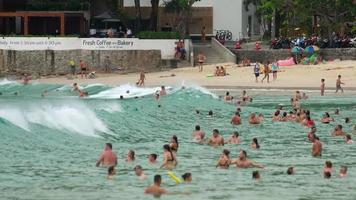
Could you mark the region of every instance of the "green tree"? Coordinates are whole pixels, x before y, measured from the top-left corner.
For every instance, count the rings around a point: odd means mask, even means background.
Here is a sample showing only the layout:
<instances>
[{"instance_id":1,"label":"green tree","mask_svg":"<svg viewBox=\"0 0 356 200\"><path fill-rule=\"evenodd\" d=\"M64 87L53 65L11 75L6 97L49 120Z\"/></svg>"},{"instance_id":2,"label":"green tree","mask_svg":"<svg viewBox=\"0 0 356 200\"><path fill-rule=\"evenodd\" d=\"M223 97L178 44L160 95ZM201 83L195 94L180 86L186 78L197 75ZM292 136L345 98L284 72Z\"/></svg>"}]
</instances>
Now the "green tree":
<instances>
[{"instance_id":1,"label":"green tree","mask_svg":"<svg viewBox=\"0 0 356 200\"><path fill-rule=\"evenodd\" d=\"M183 39L186 34L189 34L189 23L191 22L192 12L192 7L194 3L199 1L201 0L166 0L165 2L164 0L165 7L165 11L168 13L173 13L176 17L175 24L177 28L176 28L179 33L180 37L180 39Z\"/></svg>"},{"instance_id":2,"label":"green tree","mask_svg":"<svg viewBox=\"0 0 356 200\"><path fill-rule=\"evenodd\" d=\"M158 0L151 0L151 8L150 25L150 29L153 31L157 31L158 20L159 4L160 1Z\"/></svg>"}]
</instances>

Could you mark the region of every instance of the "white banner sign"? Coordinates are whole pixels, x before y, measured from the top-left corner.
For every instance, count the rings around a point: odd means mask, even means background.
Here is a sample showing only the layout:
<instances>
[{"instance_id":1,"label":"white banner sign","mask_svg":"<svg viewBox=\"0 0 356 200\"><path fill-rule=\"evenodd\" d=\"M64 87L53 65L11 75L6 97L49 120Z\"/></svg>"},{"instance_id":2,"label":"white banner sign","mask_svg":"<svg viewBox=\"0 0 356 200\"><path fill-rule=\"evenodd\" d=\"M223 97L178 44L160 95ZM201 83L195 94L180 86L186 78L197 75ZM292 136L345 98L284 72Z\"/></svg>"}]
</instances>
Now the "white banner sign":
<instances>
[{"instance_id":1,"label":"white banner sign","mask_svg":"<svg viewBox=\"0 0 356 200\"><path fill-rule=\"evenodd\" d=\"M83 38L85 39L81 39L81 45L80 49L91 50L136 50L140 49L138 45L139 41L138 39L107 39L89 38Z\"/></svg>"},{"instance_id":2,"label":"white banner sign","mask_svg":"<svg viewBox=\"0 0 356 200\"><path fill-rule=\"evenodd\" d=\"M40 50L160 50L162 59L170 59L174 58L176 44L177 40L172 39L162 40L142 40L135 38L80 38L42 37L0 37L0 49L9 50L27 51ZM186 49L188 53L188 47L186 42Z\"/></svg>"},{"instance_id":3,"label":"white banner sign","mask_svg":"<svg viewBox=\"0 0 356 200\"><path fill-rule=\"evenodd\" d=\"M38 50L69 50L78 49L78 46L80 46L80 41L76 38L49 38L43 37L39 38L35 37L31 38L31 37L27 38L23 37L12 37L10 38L0 38L0 49L11 50L21 50L25 51Z\"/></svg>"}]
</instances>

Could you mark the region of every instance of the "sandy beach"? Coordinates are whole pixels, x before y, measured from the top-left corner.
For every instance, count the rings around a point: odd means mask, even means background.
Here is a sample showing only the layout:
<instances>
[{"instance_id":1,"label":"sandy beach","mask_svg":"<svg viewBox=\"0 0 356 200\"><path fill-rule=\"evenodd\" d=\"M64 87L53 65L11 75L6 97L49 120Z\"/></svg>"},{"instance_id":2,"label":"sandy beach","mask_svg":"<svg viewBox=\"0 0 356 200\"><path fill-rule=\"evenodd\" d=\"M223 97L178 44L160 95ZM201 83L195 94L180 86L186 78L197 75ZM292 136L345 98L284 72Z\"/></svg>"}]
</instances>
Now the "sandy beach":
<instances>
[{"instance_id":1,"label":"sandy beach","mask_svg":"<svg viewBox=\"0 0 356 200\"><path fill-rule=\"evenodd\" d=\"M344 87L347 89L356 89L356 61L336 61L338 60L324 64L314 65L297 65L289 67L281 67L276 81L272 81L272 73L270 76L270 83L264 82L265 83L257 82L256 84L252 67L239 67L235 64L229 63L225 63L214 65L206 65L203 72L199 73L197 67L189 67L174 69L168 71L149 73L146 74L146 86L157 86L161 85L174 86L185 84L195 84L209 88L247 88L254 88L299 89L313 89L318 90L320 86L320 81L323 77L326 81L326 89L330 90L335 88L335 82L338 75L342 75L342 79L345 83ZM97 79L83 79L79 77L71 80L64 76L51 78L42 78L34 81L39 83L62 84L72 84L76 82L79 84L88 84L99 83L114 86L130 83L134 84L138 81L139 75L135 73L123 75L115 74L98 74ZM207 75L213 74L216 66L224 66L227 70L228 76L222 77L208 77ZM263 79L261 74L260 79Z\"/></svg>"}]
</instances>

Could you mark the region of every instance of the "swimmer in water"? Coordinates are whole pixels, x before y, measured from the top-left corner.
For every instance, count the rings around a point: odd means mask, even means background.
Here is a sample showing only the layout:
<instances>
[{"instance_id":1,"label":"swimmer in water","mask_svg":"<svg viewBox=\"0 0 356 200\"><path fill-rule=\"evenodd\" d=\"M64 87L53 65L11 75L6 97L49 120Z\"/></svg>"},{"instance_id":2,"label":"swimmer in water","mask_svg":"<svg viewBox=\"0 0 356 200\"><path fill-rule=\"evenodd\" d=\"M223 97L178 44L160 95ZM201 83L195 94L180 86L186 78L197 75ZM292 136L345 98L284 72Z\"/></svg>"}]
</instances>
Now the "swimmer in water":
<instances>
[{"instance_id":1,"label":"swimmer in water","mask_svg":"<svg viewBox=\"0 0 356 200\"><path fill-rule=\"evenodd\" d=\"M252 174L252 178L256 180L260 180L261 178L259 171L253 171Z\"/></svg>"},{"instance_id":2,"label":"swimmer in water","mask_svg":"<svg viewBox=\"0 0 356 200\"><path fill-rule=\"evenodd\" d=\"M252 113L249 118L249 123L252 124L260 124L259 118L257 117L255 113Z\"/></svg>"},{"instance_id":3,"label":"swimmer in water","mask_svg":"<svg viewBox=\"0 0 356 200\"><path fill-rule=\"evenodd\" d=\"M326 179L330 179L331 177L331 173L329 172L324 172L324 178Z\"/></svg>"},{"instance_id":4,"label":"swimmer in water","mask_svg":"<svg viewBox=\"0 0 356 200\"><path fill-rule=\"evenodd\" d=\"M228 91L227 93L226 91L226 94L224 98L224 101L227 102L232 102L233 98Z\"/></svg>"},{"instance_id":5,"label":"swimmer in water","mask_svg":"<svg viewBox=\"0 0 356 200\"><path fill-rule=\"evenodd\" d=\"M347 176L347 170L348 170L347 166L341 166L339 174L340 179L341 178L343 178Z\"/></svg>"},{"instance_id":6,"label":"swimmer in water","mask_svg":"<svg viewBox=\"0 0 356 200\"><path fill-rule=\"evenodd\" d=\"M280 122L288 122L288 119L287 112L283 112L281 119L280 117Z\"/></svg>"},{"instance_id":7,"label":"swimmer in water","mask_svg":"<svg viewBox=\"0 0 356 200\"><path fill-rule=\"evenodd\" d=\"M112 150L112 144L110 143L106 143L104 151L101 155L97 162L96 161L96 166L99 167L101 165L106 167L115 166L117 165L117 156Z\"/></svg>"},{"instance_id":8,"label":"swimmer in water","mask_svg":"<svg viewBox=\"0 0 356 200\"><path fill-rule=\"evenodd\" d=\"M232 117L231 122L232 125L240 125L241 123L241 118L239 113L237 112L234 113L236 114Z\"/></svg>"},{"instance_id":9,"label":"swimmer in water","mask_svg":"<svg viewBox=\"0 0 356 200\"><path fill-rule=\"evenodd\" d=\"M177 153L179 146L178 139L176 135L173 135L171 140L170 147L173 152Z\"/></svg>"},{"instance_id":10,"label":"swimmer in water","mask_svg":"<svg viewBox=\"0 0 356 200\"><path fill-rule=\"evenodd\" d=\"M108 169L108 172L107 179L111 180L114 179L115 175L116 175L116 171L114 166L110 166Z\"/></svg>"},{"instance_id":11,"label":"swimmer in water","mask_svg":"<svg viewBox=\"0 0 356 200\"><path fill-rule=\"evenodd\" d=\"M74 82L72 91L75 91L80 92L80 91L79 87L77 83L75 83Z\"/></svg>"},{"instance_id":12,"label":"swimmer in water","mask_svg":"<svg viewBox=\"0 0 356 200\"><path fill-rule=\"evenodd\" d=\"M280 110L277 110L274 114L272 121L275 122L279 122L281 119L280 114Z\"/></svg>"},{"instance_id":13,"label":"swimmer in water","mask_svg":"<svg viewBox=\"0 0 356 200\"><path fill-rule=\"evenodd\" d=\"M156 154L150 154L148 157L149 163L152 164L157 164L157 159L158 155Z\"/></svg>"},{"instance_id":14,"label":"swimmer in water","mask_svg":"<svg viewBox=\"0 0 356 200\"><path fill-rule=\"evenodd\" d=\"M290 175L294 175L295 174L295 170L294 167L289 167L287 170L287 174Z\"/></svg>"},{"instance_id":15,"label":"swimmer in water","mask_svg":"<svg viewBox=\"0 0 356 200\"><path fill-rule=\"evenodd\" d=\"M177 165L177 160L175 155L172 151L169 145L167 144L163 146L164 152L163 156L164 158L163 163L160 168L163 168L171 170Z\"/></svg>"},{"instance_id":16,"label":"swimmer in water","mask_svg":"<svg viewBox=\"0 0 356 200\"><path fill-rule=\"evenodd\" d=\"M254 149L260 149L260 146L258 142L257 138L253 138L251 145L251 148Z\"/></svg>"},{"instance_id":17,"label":"swimmer in water","mask_svg":"<svg viewBox=\"0 0 356 200\"><path fill-rule=\"evenodd\" d=\"M264 120L264 116L261 112L258 116L259 121L262 123Z\"/></svg>"},{"instance_id":18,"label":"swimmer in water","mask_svg":"<svg viewBox=\"0 0 356 200\"><path fill-rule=\"evenodd\" d=\"M134 162L135 160L135 151L131 150L129 150L126 158L126 162Z\"/></svg>"},{"instance_id":19,"label":"swimmer in water","mask_svg":"<svg viewBox=\"0 0 356 200\"><path fill-rule=\"evenodd\" d=\"M208 112L208 116L211 117L213 116L213 111L211 110Z\"/></svg>"},{"instance_id":20,"label":"swimmer in water","mask_svg":"<svg viewBox=\"0 0 356 200\"><path fill-rule=\"evenodd\" d=\"M331 117L330 116L328 112L324 112L326 113L324 114L322 119L321 122L325 124L327 124L335 120Z\"/></svg>"},{"instance_id":21,"label":"swimmer in water","mask_svg":"<svg viewBox=\"0 0 356 200\"><path fill-rule=\"evenodd\" d=\"M231 164L236 164L236 167L239 168L264 168L264 166L260 164L253 162L255 161L249 160L247 159L247 155L246 151L242 150L241 149L239 156L236 160L232 161Z\"/></svg>"},{"instance_id":22,"label":"swimmer in water","mask_svg":"<svg viewBox=\"0 0 356 200\"><path fill-rule=\"evenodd\" d=\"M240 134L236 131L235 130L229 139L225 144L240 144L241 142L239 135Z\"/></svg>"},{"instance_id":23,"label":"swimmer in water","mask_svg":"<svg viewBox=\"0 0 356 200\"><path fill-rule=\"evenodd\" d=\"M162 188L161 187L162 178L161 175L155 175L154 178L154 184L150 186L147 189L146 187L145 193L147 194L151 194L158 197L162 195L162 194L166 194L167 192L168 191Z\"/></svg>"},{"instance_id":24,"label":"swimmer in water","mask_svg":"<svg viewBox=\"0 0 356 200\"><path fill-rule=\"evenodd\" d=\"M219 130L215 129L214 128L213 133L212 137L209 139L208 143L209 145L217 147L218 146L224 146L224 138L220 135Z\"/></svg>"},{"instance_id":25,"label":"swimmer in water","mask_svg":"<svg viewBox=\"0 0 356 200\"><path fill-rule=\"evenodd\" d=\"M193 135L194 139L198 141L202 141L205 137L205 132L201 130L200 126L198 125L196 125L195 128L194 132L193 130Z\"/></svg>"},{"instance_id":26,"label":"swimmer in water","mask_svg":"<svg viewBox=\"0 0 356 200\"><path fill-rule=\"evenodd\" d=\"M157 90L154 95L157 102L158 100L159 102L160 96L160 91Z\"/></svg>"},{"instance_id":27,"label":"swimmer in water","mask_svg":"<svg viewBox=\"0 0 356 200\"><path fill-rule=\"evenodd\" d=\"M135 175L141 180L145 180L146 178L146 177L142 168L140 165L136 165L134 169Z\"/></svg>"},{"instance_id":28,"label":"swimmer in water","mask_svg":"<svg viewBox=\"0 0 356 200\"><path fill-rule=\"evenodd\" d=\"M339 115L340 113L340 109L337 108L334 113L335 115Z\"/></svg>"},{"instance_id":29,"label":"swimmer in water","mask_svg":"<svg viewBox=\"0 0 356 200\"><path fill-rule=\"evenodd\" d=\"M161 86L161 89L159 95L161 96L165 96L167 94L166 91L165 86Z\"/></svg>"},{"instance_id":30,"label":"swimmer in water","mask_svg":"<svg viewBox=\"0 0 356 200\"><path fill-rule=\"evenodd\" d=\"M351 121L352 120L348 117L345 118L345 123L350 123Z\"/></svg>"},{"instance_id":31,"label":"swimmer in water","mask_svg":"<svg viewBox=\"0 0 356 200\"><path fill-rule=\"evenodd\" d=\"M192 174L188 172L186 174L185 172L182 176L182 180L183 179L185 183L191 183L192 181Z\"/></svg>"},{"instance_id":32,"label":"swimmer in water","mask_svg":"<svg viewBox=\"0 0 356 200\"><path fill-rule=\"evenodd\" d=\"M312 127L310 132L309 132L307 136L309 141L311 142L315 140L314 139L316 135L316 131L317 131L316 127Z\"/></svg>"},{"instance_id":33,"label":"swimmer in water","mask_svg":"<svg viewBox=\"0 0 356 200\"><path fill-rule=\"evenodd\" d=\"M341 129L343 129L342 125L337 125L334 130L332 134L332 136L344 136L347 134Z\"/></svg>"},{"instance_id":34,"label":"swimmer in water","mask_svg":"<svg viewBox=\"0 0 356 200\"><path fill-rule=\"evenodd\" d=\"M228 169L231 162L231 160L229 156L230 155L230 151L226 149L224 149L223 152L220 157L217 163L216 168L218 168L218 167L222 169Z\"/></svg>"},{"instance_id":35,"label":"swimmer in water","mask_svg":"<svg viewBox=\"0 0 356 200\"><path fill-rule=\"evenodd\" d=\"M319 141L319 137L317 136L315 136L312 141L313 145L312 146L312 156L315 157L321 157L323 148L322 145L323 144Z\"/></svg>"},{"instance_id":36,"label":"swimmer in water","mask_svg":"<svg viewBox=\"0 0 356 200\"><path fill-rule=\"evenodd\" d=\"M324 173L327 172L331 173L332 174L334 170L333 170L332 166L333 166L331 161L326 161L325 164L323 171Z\"/></svg>"},{"instance_id":37,"label":"swimmer in water","mask_svg":"<svg viewBox=\"0 0 356 200\"><path fill-rule=\"evenodd\" d=\"M353 144L354 143L352 139L350 134L346 134L345 139L346 144Z\"/></svg>"}]
</instances>

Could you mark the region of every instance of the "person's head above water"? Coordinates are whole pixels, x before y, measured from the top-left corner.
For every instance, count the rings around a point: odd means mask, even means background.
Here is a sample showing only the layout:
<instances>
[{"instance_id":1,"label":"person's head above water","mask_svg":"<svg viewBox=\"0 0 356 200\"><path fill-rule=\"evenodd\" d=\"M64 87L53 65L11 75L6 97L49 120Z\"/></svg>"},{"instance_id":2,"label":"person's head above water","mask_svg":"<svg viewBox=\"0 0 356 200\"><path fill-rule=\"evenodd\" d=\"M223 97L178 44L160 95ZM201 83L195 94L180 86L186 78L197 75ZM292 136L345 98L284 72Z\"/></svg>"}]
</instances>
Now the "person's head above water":
<instances>
[{"instance_id":1,"label":"person's head above water","mask_svg":"<svg viewBox=\"0 0 356 200\"><path fill-rule=\"evenodd\" d=\"M213 132L213 137L218 137L219 135L219 130L218 129L214 129Z\"/></svg>"},{"instance_id":2,"label":"person's head above water","mask_svg":"<svg viewBox=\"0 0 356 200\"><path fill-rule=\"evenodd\" d=\"M229 96L231 94L228 92L226 92L226 96Z\"/></svg>"},{"instance_id":3,"label":"person's head above water","mask_svg":"<svg viewBox=\"0 0 356 200\"><path fill-rule=\"evenodd\" d=\"M332 162L330 161L326 161L325 163L325 167L330 168L332 168Z\"/></svg>"},{"instance_id":4,"label":"person's head above water","mask_svg":"<svg viewBox=\"0 0 356 200\"><path fill-rule=\"evenodd\" d=\"M155 163L157 159L158 155L156 154L150 154L148 158L150 163Z\"/></svg>"},{"instance_id":5,"label":"person's head above water","mask_svg":"<svg viewBox=\"0 0 356 200\"><path fill-rule=\"evenodd\" d=\"M350 121L351 121L349 117L346 117L345 119L345 123L350 123Z\"/></svg>"},{"instance_id":6,"label":"person's head above water","mask_svg":"<svg viewBox=\"0 0 356 200\"><path fill-rule=\"evenodd\" d=\"M259 171L253 171L252 174L252 178L255 179L260 179L260 175Z\"/></svg>"},{"instance_id":7,"label":"person's head above water","mask_svg":"<svg viewBox=\"0 0 356 200\"><path fill-rule=\"evenodd\" d=\"M136 175L137 176L141 176L143 174L143 170L141 165L137 165L134 167L134 171Z\"/></svg>"},{"instance_id":8,"label":"person's head above water","mask_svg":"<svg viewBox=\"0 0 356 200\"><path fill-rule=\"evenodd\" d=\"M223 152L224 155L228 157L230 155L230 151L228 149L224 149Z\"/></svg>"},{"instance_id":9,"label":"person's head above water","mask_svg":"<svg viewBox=\"0 0 356 200\"><path fill-rule=\"evenodd\" d=\"M135 160L135 151L131 150L129 150L128 153L128 155L127 155L129 159L134 160Z\"/></svg>"},{"instance_id":10,"label":"person's head above water","mask_svg":"<svg viewBox=\"0 0 356 200\"><path fill-rule=\"evenodd\" d=\"M233 134L233 136L238 137L239 137L239 135L238 131L234 131Z\"/></svg>"},{"instance_id":11,"label":"person's head above water","mask_svg":"<svg viewBox=\"0 0 356 200\"><path fill-rule=\"evenodd\" d=\"M110 143L106 143L105 148L105 150L112 150L112 144Z\"/></svg>"},{"instance_id":12,"label":"person's head above water","mask_svg":"<svg viewBox=\"0 0 356 200\"><path fill-rule=\"evenodd\" d=\"M329 171L325 171L327 172L324 172L324 178L326 179L330 179L331 177L331 173Z\"/></svg>"},{"instance_id":13,"label":"person's head above water","mask_svg":"<svg viewBox=\"0 0 356 200\"><path fill-rule=\"evenodd\" d=\"M347 170L348 170L347 166L341 166L340 171L340 175L345 176L347 175Z\"/></svg>"},{"instance_id":14,"label":"person's head above water","mask_svg":"<svg viewBox=\"0 0 356 200\"><path fill-rule=\"evenodd\" d=\"M247 154L245 150L241 150L239 155L239 159L242 160L248 159L247 158Z\"/></svg>"},{"instance_id":15,"label":"person's head above water","mask_svg":"<svg viewBox=\"0 0 356 200\"><path fill-rule=\"evenodd\" d=\"M158 186L162 185L161 184L162 179L161 175L155 175L154 178L154 184Z\"/></svg>"},{"instance_id":16,"label":"person's head above water","mask_svg":"<svg viewBox=\"0 0 356 200\"><path fill-rule=\"evenodd\" d=\"M213 111L211 109L208 113L209 116L212 116L213 115Z\"/></svg>"},{"instance_id":17,"label":"person's head above water","mask_svg":"<svg viewBox=\"0 0 356 200\"><path fill-rule=\"evenodd\" d=\"M260 146L258 142L257 138L253 138L252 142L256 147L258 150L260 147Z\"/></svg>"},{"instance_id":18,"label":"person's head above water","mask_svg":"<svg viewBox=\"0 0 356 200\"><path fill-rule=\"evenodd\" d=\"M184 181L184 182L188 183L192 181L192 174L188 172L186 174L185 172L182 176L182 177Z\"/></svg>"},{"instance_id":19,"label":"person's head above water","mask_svg":"<svg viewBox=\"0 0 356 200\"><path fill-rule=\"evenodd\" d=\"M336 126L335 129L335 130L340 131L341 131L343 127L342 128L342 124L341 126L340 124Z\"/></svg>"},{"instance_id":20,"label":"person's head above water","mask_svg":"<svg viewBox=\"0 0 356 200\"><path fill-rule=\"evenodd\" d=\"M294 175L295 174L294 167L289 167L287 170L287 174L290 175Z\"/></svg>"}]
</instances>

